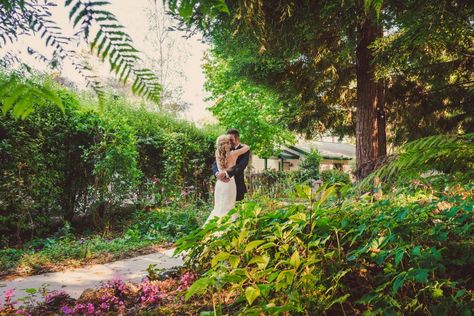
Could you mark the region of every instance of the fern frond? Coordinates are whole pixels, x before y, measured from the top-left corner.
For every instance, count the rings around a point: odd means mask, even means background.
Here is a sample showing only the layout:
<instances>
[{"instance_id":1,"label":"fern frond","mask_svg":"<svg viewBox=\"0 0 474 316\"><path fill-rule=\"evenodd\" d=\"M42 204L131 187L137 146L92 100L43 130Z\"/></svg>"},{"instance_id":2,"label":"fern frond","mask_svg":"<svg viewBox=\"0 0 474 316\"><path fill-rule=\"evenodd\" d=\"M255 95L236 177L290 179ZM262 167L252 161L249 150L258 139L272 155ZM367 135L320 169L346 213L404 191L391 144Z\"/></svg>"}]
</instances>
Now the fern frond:
<instances>
[{"instance_id":1,"label":"fern frond","mask_svg":"<svg viewBox=\"0 0 474 316\"><path fill-rule=\"evenodd\" d=\"M21 63L20 60L15 52L11 51L8 51L4 56L0 58L0 67L5 68L5 69L14 65L15 64L19 64Z\"/></svg>"},{"instance_id":2,"label":"fern frond","mask_svg":"<svg viewBox=\"0 0 474 316\"><path fill-rule=\"evenodd\" d=\"M465 134L463 135L437 135L419 139L408 143L401 147L396 155L392 157L389 162L372 173L358 184L356 188L363 189L368 188L376 177L386 183L415 178L427 172L433 172L452 173L461 172L466 177L474 176L474 134Z\"/></svg>"},{"instance_id":3,"label":"fern frond","mask_svg":"<svg viewBox=\"0 0 474 316\"><path fill-rule=\"evenodd\" d=\"M159 104L161 88L157 77L149 69L140 69L137 65L140 59L138 50L134 47L131 37L126 33L125 29L118 21L114 14L106 10L106 6L110 5L110 1L98 1L66 0L65 6L70 7L69 18L75 28L80 28L75 37L64 36L58 24L50 19L51 13L50 8L57 4L47 0L42 1L4 0L0 3L0 47L10 41L15 41L19 35L25 34L29 35L36 34L42 38L47 46L53 48L53 58L51 59L29 48L29 52L42 62L56 63L61 69L63 58L74 58L75 52L66 48L74 39L83 37L87 42L93 26L97 26L98 30L91 44L91 49L103 61L107 59L111 69L121 82L127 82L131 77L134 81L133 92ZM92 75L90 70L73 60L72 63L76 69L85 79L88 85L97 93L99 100L103 100L104 90L96 76ZM6 56L0 60L0 65L8 66L16 60Z\"/></svg>"},{"instance_id":4,"label":"fern frond","mask_svg":"<svg viewBox=\"0 0 474 316\"><path fill-rule=\"evenodd\" d=\"M103 102L105 98L105 89L101 83L100 82L97 76L92 73L92 69L91 68L74 61L72 63L77 72L86 80L86 85L92 89L96 94L99 100L99 102Z\"/></svg>"},{"instance_id":5,"label":"fern frond","mask_svg":"<svg viewBox=\"0 0 474 316\"><path fill-rule=\"evenodd\" d=\"M10 112L15 119L25 119L34 109L36 105L47 103L51 103L54 104L64 111L64 106L60 98L45 84L36 84L29 80L23 80L12 74L10 77L4 80L0 79L0 105L3 115L5 115Z\"/></svg>"},{"instance_id":6,"label":"fern frond","mask_svg":"<svg viewBox=\"0 0 474 316\"><path fill-rule=\"evenodd\" d=\"M34 29L35 27L34 22L44 20L51 15L50 8L57 5L55 3L47 0L43 1L4 0L0 2L0 48L10 42L12 43L17 40L19 35L29 35L35 32Z\"/></svg>"},{"instance_id":7,"label":"fern frond","mask_svg":"<svg viewBox=\"0 0 474 316\"><path fill-rule=\"evenodd\" d=\"M74 27L80 26L81 31L85 39L89 41L90 29L93 21L97 26L98 30L94 38L90 44L91 49L97 56L103 60L107 59L110 65L110 69L118 78L120 82L126 83L130 76L134 77L134 81L132 85L132 91L136 94L141 95L154 102L159 104L161 89L158 79L154 73L148 69L141 69L136 67L137 62L140 61L139 52L133 45L132 39L125 31L124 26L120 24L115 16L103 8L111 3L108 1L95 1L67 0L65 6L71 6L69 19L73 22Z\"/></svg>"}]
</instances>

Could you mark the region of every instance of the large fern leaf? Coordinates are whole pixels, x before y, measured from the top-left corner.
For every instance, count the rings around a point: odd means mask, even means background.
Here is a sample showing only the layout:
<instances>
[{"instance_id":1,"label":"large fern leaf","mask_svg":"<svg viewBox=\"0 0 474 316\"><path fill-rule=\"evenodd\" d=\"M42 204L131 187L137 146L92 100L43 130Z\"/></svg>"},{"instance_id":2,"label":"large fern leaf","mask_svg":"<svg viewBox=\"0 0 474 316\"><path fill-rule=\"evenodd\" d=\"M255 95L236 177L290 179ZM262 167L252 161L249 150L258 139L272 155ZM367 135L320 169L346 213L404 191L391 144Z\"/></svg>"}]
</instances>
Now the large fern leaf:
<instances>
[{"instance_id":1,"label":"large fern leaf","mask_svg":"<svg viewBox=\"0 0 474 316\"><path fill-rule=\"evenodd\" d=\"M376 177L388 184L397 180L401 180L412 179L421 175L429 172L449 174L460 173L463 177L467 179L474 176L474 134L466 134L462 135L439 135L423 138L407 143L399 149L397 154L392 157L386 164L372 173L358 184L358 188L367 188Z\"/></svg>"},{"instance_id":2,"label":"large fern leaf","mask_svg":"<svg viewBox=\"0 0 474 316\"><path fill-rule=\"evenodd\" d=\"M126 32L124 27L118 21L114 14L103 8L111 3L108 1L97 1L67 0L65 5L71 7L69 17L75 28L79 28L84 38L90 42L91 49L97 56L103 60L107 59L110 65L110 70L117 75L119 80L125 83L130 77L134 77L134 81L132 87L132 91L138 95L142 95L159 104L161 89L158 78L151 70L137 67L139 60L138 50L133 46L133 42L131 38ZM90 40L91 30L92 24L99 28L91 42Z\"/></svg>"},{"instance_id":3,"label":"large fern leaf","mask_svg":"<svg viewBox=\"0 0 474 316\"><path fill-rule=\"evenodd\" d=\"M12 75L4 79L0 77L0 108L3 114L11 113L13 117L17 119L19 118L24 119L34 110L35 106L42 104L52 103L54 104L64 111L64 107L60 98L50 89L48 84L43 83L37 84L30 80L22 80L16 75Z\"/></svg>"},{"instance_id":4,"label":"large fern leaf","mask_svg":"<svg viewBox=\"0 0 474 316\"><path fill-rule=\"evenodd\" d=\"M52 1L44 0L40 1L34 0L0 0L0 47L16 40L19 35L23 34L40 36L48 47L52 47L54 51L52 59L45 56L31 49L28 51L40 61L61 67L63 59L68 58L77 70L84 78L88 86L92 87L101 100L104 94L104 89L97 77L93 73L91 69L84 66L77 60L75 51L68 48L73 41L83 38L88 41L93 30L97 30L94 39L91 43L92 50L103 60L108 60L112 72L116 74L120 81L127 82L128 78L133 80L132 90L135 94L141 95L159 104L161 88L154 73L148 69L142 69L136 65L141 61L137 50L133 47L132 40L115 16L107 10L108 1L98 1L66 0L65 6L70 8L69 17L74 27L79 30L71 37L65 36L55 21L51 19L50 7L57 5ZM22 63L15 54L6 54L0 61L0 65L7 67L11 66L13 62ZM32 91L33 95L38 92Z\"/></svg>"}]
</instances>

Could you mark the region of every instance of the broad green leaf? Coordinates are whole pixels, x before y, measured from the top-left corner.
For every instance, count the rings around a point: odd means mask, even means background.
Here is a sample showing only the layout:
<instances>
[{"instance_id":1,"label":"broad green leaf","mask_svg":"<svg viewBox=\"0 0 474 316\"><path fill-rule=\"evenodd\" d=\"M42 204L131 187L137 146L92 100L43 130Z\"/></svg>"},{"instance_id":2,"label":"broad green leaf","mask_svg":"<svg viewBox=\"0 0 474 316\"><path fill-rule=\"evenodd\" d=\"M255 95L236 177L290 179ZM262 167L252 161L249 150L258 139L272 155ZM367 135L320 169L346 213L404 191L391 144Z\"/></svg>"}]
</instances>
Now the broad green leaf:
<instances>
[{"instance_id":1,"label":"broad green leaf","mask_svg":"<svg viewBox=\"0 0 474 316\"><path fill-rule=\"evenodd\" d=\"M302 213L298 213L293 215L289 217L289 219L295 222L304 221L306 221L306 214L301 212Z\"/></svg>"},{"instance_id":2,"label":"broad green leaf","mask_svg":"<svg viewBox=\"0 0 474 316\"><path fill-rule=\"evenodd\" d=\"M443 297L443 290L440 288L435 288L433 289L432 290L432 296L434 299L438 299L442 297Z\"/></svg>"},{"instance_id":3,"label":"broad green leaf","mask_svg":"<svg viewBox=\"0 0 474 316\"><path fill-rule=\"evenodd\" d=\"M277 245L273 242L270 242L266 243L260 246L259 249L260 250L268 249L269 248L274 247Z\"/></svg>"},{"instance_id":4,"label":"broad green leaf","mask_svg":"<svg viewBox=\"0 0 474 316\"><path fill-rule=\"evenodd\" d=\"M217 263L225 260L229 258L230 254L226 252L220 252L222 253L218 253L211 261L211 266L214 267Z\"/></svg>"},{"instance_id":5,"label":"broad green leaf","mask_svg":"<svg viewBox=\"0 0 474 316\"><path fill-rule=\"evenodd\" d=\"M31 294L36 294L37 292L38 291L34 288L28 288L24 290L26 293Z\"/></svg>"},{"instance_id":6,"label":"broad green leaf","mask_svg":"<svg viewBox=\"0 0 474 316\"><path fill-rule=\"evenodd\" d=\"M249 242L245 248L244 252L248 252L252 250L262 244L265 243L265 240L257 240Z\"/></svg>"},{"instance_id":7,"label":"broad green leaf","mask_svg":"<svg viewBox=\"0 0 474 316\"><path fill-rule=\"evenodd\" d=\"M257 256L253 258L249 261L249 265L255 263L261 270L265 269L268 264L270 260L270 257L266 255L262 255L264 256Z\"/></svg>"},{"instance_id":8,"label":"broad green leaf","mask_svg":"<svg viewBox=\"0 0 474 316\"><path fill-rule=\"evenodd\" d=\"M396 266L402 261L404 254L404 250L402 249L397 249L397 251L395 255L395 261L394 259L395 265Z\"/></svg>"},{"instance_id":9,"label":"broad green leaf","mask_svg":"<svg viewBox=\"0 0 474 316\"><path fill-rule=\"evenodd\" d=\"M311 197L311 187L306 185L296 185L295 188L297 197L301 198L308 199Z\"/></svg>"},{"instance_id":10,"label":"broad green leaf","mask_svg":"<svg viewBox=\"0 0 474 316\"><path fill-rule=\"evenodd\" d=\"M414 275L413 279L418 282L422 283L426 283L428 280L428 276L429 270L427 269L416 269L414 270L413 271Z\"/></svg>"},{"instance_id":11,"label":"broad green leaf","mask_svg":"<svg viewBox=\"0 0 474 316\"><path fill-rule=\"evenodd\" d=\"M399 274L395 279L392 286L392 293L395 294L397 293L399 289L403 286L404 282L405 282L406 274L407 273L403 272Z\"/></svg>"},{"instance_id":12,"label":"broad green leaf","mask_svg":"<svg viewBox=\"0 0 474 316\"><path fill-rule=\"evenodd\" d=\"M266 262L264 258L261 256L256 256L252 258L248 263L249 265L252 264L261 263Z\"/></svg>"},{"instance_id":13,"label":"broad green leaf","mask_svg":"<svg viewBox=\"0 0 474 316\"><path fill-rule=\"evenodd\" d=\"M290 259L290 265L291 265L296 268L298 268L301 262L299 254L297 250L295 250Z\"/></svg>"},{"instance_id":14,"label":"broad green leaf","mask_svg":"<svg viewBox=\"0 0 474 316\"><path fill-rule=\"evenodd\" d=\"M412 255L416 256L420 256L421 254L421 247L419 246L417 246L413 248L411 252L412 254Z\"/></svg>"},{"instance_id":15,"label":"broad green leaf","mask_svg":"<svg viewBox=\"0 0 474 316\"><path fill-rule=\"evenodd\" d=\"M235 255L230 255L228 259L229 262L232 268L236 269L238 266L240 262L240 257L239 257Z\"/></svg>"},{"instance_id":16,"label":"broad green leaf","mask_svg":"<svg viewBox=\"0 0 474 316\"><path fill-rule=\"evenodd\" d=\"M257 299L260 295L260 289L258 288L251 287L247 287L245 291L245 295L249 305L252 305L256 298Z\"/></svg>"},{"instance_id":17,"label":"broad green leaf","mask_svg":"<svg viewBox=\"0 0 474 316\"><path fill-rule=\"evenodd\" d=\"M186 301L192 296L197 293L201 293L205 292L205 291L210 284L212 284L212 280L208 278L202 278L197 280L191 285L186 293L185 298Z\"/></svg>"}]
</instances>

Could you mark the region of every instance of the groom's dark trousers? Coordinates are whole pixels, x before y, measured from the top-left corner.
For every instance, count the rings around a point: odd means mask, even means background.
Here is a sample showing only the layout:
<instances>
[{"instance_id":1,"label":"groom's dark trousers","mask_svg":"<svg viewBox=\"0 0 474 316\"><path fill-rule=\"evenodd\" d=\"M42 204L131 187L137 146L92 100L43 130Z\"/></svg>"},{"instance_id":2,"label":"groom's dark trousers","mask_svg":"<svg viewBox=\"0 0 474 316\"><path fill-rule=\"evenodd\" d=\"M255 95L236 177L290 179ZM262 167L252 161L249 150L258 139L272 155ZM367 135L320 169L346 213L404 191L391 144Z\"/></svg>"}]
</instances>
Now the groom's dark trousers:
<instances>
[{"instance_id":1,"label":"groom's dark trousers","mask_svg":"<svg viewBox=\"0 0 474 316\"><path fill-rule=\"evenodd\" d=\"M240 155L237 160L236 165L229 170L227 172L230 177L234 176L235 179L237 192L236 201L240 201L243 200L244 196L247 191L244 178L244 171L247 166L249 162L250 154L250 150L244 154ZM212 166L212 171L214 175L218 172L217 165L215 161ZM241 145L240 144L234 149L240 149Z\"/></svg>"}]
</instances>

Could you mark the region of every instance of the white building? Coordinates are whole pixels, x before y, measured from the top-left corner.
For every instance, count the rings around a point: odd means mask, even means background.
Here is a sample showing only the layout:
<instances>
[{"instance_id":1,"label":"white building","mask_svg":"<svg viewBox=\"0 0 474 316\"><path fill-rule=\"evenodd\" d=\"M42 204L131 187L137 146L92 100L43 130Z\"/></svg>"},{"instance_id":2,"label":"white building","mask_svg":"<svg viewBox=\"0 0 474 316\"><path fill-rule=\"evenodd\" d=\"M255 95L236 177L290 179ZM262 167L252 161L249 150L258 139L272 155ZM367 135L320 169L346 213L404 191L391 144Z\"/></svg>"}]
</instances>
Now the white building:
<instances>
[{"instance_id":1,"label":"white building","mask_svg":"<svg viewBox=\"0 0 474 316\"><path fill-rule=\"evenodd\" d=\"M261 173L264 169L273 170L295 171L299 169L299 164L312 149L316 150L322 155L323 159L320 165L320 170L333 169L339 169L349 173L355 159L355 145L341 142L323 141L314 141L310 142L300 141L299 143L293 146L284 147L278 156L264 159L253 154L251 161L251 173Z\"/></svg>"}]
</instances>

